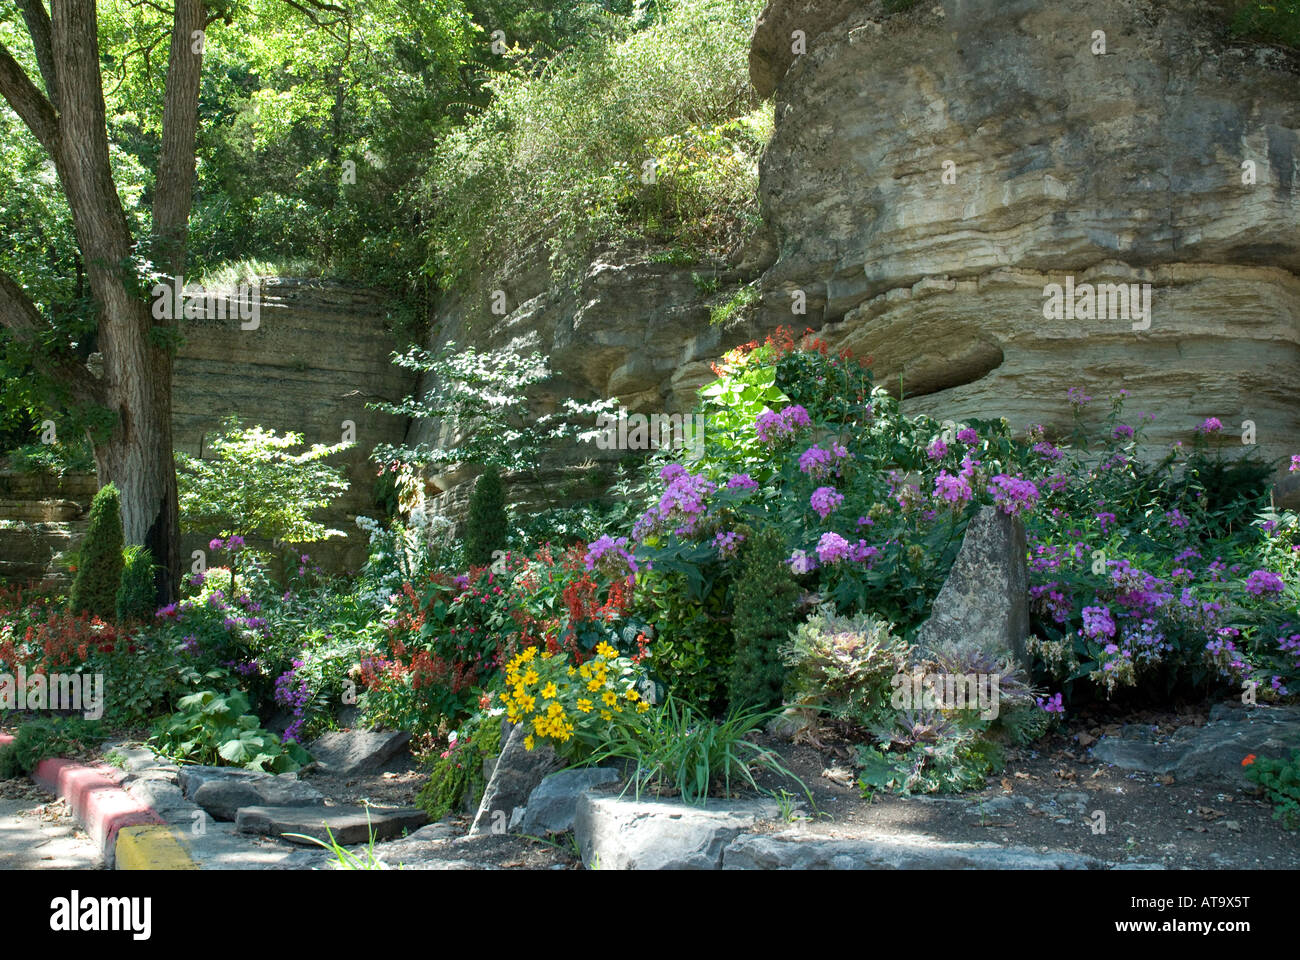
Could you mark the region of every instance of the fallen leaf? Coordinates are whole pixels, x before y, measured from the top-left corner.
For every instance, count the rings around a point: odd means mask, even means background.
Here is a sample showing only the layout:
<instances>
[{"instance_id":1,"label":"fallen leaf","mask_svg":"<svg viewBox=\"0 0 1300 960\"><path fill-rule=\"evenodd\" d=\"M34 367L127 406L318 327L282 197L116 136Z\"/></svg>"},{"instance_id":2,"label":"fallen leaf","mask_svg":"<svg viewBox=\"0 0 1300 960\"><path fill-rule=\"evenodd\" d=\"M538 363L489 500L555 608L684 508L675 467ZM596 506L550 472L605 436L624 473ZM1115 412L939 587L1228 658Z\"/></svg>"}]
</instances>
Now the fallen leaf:
<instances>
[{"instance_id":1,"label":"fallen leaf","mask_svg":"<svg viewBox=\"0 0 1300 960\"><path fill-rule=\"evenodd\" d=\"M1078 744L1081 748L1086 748L1092 744L1095 743L1097 738L1085 732L1078 734L1077 740Z\"/></svg>"},{"instance_id":2,"label":"fallen leaf","mask_svg":"<svg viewBox=\"0 0 1300 960\"><path fill-rule=\"evenodd\" d=\"M1054 773L1057 777L1071 782L1077 778L1076 772L1067 770L1063 768L1059 768L1054 771Z\"/></svg>"},{"instance_id":3,"label":"fallen leaf","mask_svg":"<svg viewBox=\"0 0 1300 960\"><path fill-rule=\"evenodd\" d=\"M1208 820L1212 820L1220 818L1227 815L1223 812L1207 806L1201 805L1197 807L1197 814L1203 819Z\"/></svg>"},{"instance_id":4,"label":"fallen leaf","mask_svg":"<svg viewBox=\"0 0 1300 960\"><path fill-rule=\"evenodd\" d=\"M1030 774L1018 771L1013 774L1014 778L1027 780L1031 778Z\"/></svg>"},{"instance_id":5,"label":"fallen leaf","mask_svg":"<svg viewBox=\"0 0 1300 960\"><path fill-rule=\"evenodd\" d=\"M825 769L821 772L821 776L834 782L842 786L851 786L854 780L852 771L844 767L836 766Z\"/></svg>"},{"instance_id":6,"label":"fallen leaf","mask_svg":"<svg viewBox=\"0 0 1300 960\"><path fill-rule=\"evenodd\" d=\"M1228 830L1236 832L1241 832L1242 828L1238 822L1234 820L1225 820L1222 825L1228 829Z\"/></svg>"},{"instance_id":7,"label":"fallen leaf","mask_svg":"<svg viewBox=\"0 0 1300 960\"><path fill-rule=\"evenodd\" d=\"M1172 785L1174 782L1174 776L1167 774L1163 774L1155 776L1155 781L1163 785Z\"/></svg>"}]
</instances>

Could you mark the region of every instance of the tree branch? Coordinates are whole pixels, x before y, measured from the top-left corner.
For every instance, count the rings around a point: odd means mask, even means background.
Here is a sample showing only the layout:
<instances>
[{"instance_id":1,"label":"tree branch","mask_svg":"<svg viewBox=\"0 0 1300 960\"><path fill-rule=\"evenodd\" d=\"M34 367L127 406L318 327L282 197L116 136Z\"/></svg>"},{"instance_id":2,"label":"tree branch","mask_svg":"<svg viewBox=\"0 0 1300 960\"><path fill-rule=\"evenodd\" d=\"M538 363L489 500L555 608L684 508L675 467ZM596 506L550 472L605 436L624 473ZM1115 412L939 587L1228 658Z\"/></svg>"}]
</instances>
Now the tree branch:
<instances>
[{"instance_id":1,"label":"tree branch","mask_svg":"<svg viewBox=\"0 0 1300 960\"><path fill-rule=\"evenodd\" d=\"M47 97L56 110L58 104L57 81L54 66L51 20L42 0L17 0L32 40L34 50L40 72L45 85Z\"/></svg>"},{"instance_id":2,"label":"tree branch","mask_svg":"<svg viewBox=\"0 0 1300 960\"><path fill-rule=\"evenodd\" d=\"M57 114L52 104L38 88L4 45L0 43L0 93L49 154L57 160L59 155L59 135Z\"/></svg>"},{"instance_id":3,"label":"tree branch","mask_svg":"<svg viewBox=\"0 0 1300 960\"><path fill-rule=\"evenodd\" d=\"M170 275L180 275L184 272L188 222L191 211L198 121L198 104L202 55L193 51L193 36L204 29L207 13L203 0L176 0L165 89L162 135L156 177L156 192L153 207L154 259Z\"/></svg>"},{"instance_id":4,"label":"tree branch","mask_svg":"<svg viewBox=\"0 0 1300 960\"><path fill-rule=\"evenodd\" d=\"M16 339L33 346L33 360L41 370L69 390L75 400L82 403L104 403L104 392L100 383L83 364L70 357L52 357L44 350L40 342L40 334L45 325L40 313L21 287L5 271L0 271L0 325L11 332Z\"/></svg>"}]
</instances>

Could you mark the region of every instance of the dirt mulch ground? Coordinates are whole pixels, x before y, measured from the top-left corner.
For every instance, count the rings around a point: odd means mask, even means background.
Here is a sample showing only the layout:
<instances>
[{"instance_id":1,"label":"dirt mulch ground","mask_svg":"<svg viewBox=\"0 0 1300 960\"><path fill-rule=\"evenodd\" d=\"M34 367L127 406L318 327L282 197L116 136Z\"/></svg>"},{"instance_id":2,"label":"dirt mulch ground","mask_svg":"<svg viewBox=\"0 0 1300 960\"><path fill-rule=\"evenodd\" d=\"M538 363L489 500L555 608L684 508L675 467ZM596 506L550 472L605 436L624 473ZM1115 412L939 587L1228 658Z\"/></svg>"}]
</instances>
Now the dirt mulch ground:
<instances>
[{"instance_id":1,"label":"dirt mulch ground","mask_svg":"<svg viewBox=\"0 0 1300 960\"><path fill-rule=\"evenodd\" d=\"M803 828L815 832L850 834L854 832L919 833L950 841L981 842L1078 852L1111 862L1152 864L1166 868L1300 869L1300 833L1283 829L1272 816L1272 806L1250 789L1215 780L1176 782L1170 777L1124 770L1090 758L1087 747L1100 736L1119 733L1119 714L1103 706L1072 719L1064 730L1034 745L1035 749L1009 750L1006 768L982 791L957 795L863 798L852 769L853 746L823 741L824 748L767 738L761 742L782 754L784 764L809 787L815 806ZM1192 709L1179 712L1145 711L1123 717L1127 722L1156 725L1162 734L1187 724L1203 725L1208 710ZM1094 832L1097 810L1105 815L1105 832ZM780 781L766 776L762 786L780 789ZM787 783L785 788L802 796L802 792Z\"/></svg>"}]
</instances>

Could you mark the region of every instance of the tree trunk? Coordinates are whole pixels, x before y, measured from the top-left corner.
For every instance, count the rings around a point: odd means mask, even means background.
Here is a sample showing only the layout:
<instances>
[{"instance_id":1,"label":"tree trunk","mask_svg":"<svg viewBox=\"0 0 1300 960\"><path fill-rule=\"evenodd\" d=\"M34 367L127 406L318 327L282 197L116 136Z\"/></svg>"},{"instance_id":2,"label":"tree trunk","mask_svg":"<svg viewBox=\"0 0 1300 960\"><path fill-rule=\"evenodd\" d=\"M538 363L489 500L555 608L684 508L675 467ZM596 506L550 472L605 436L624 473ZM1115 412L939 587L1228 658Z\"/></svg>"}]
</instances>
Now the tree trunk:
<instances>
[{"instance_id":1,"label":"tree trunk","mask_svg":"<svg viewBox=\"0 0 1300 960\"><path fill-rule=\"evenodd\" d=\"M94 0L52 0L50 16L40 0L19 0L34 46L46 93L42 93L0 43L0 92L52 158L69 205L86 280L99 309L98 347L103 357L103 377L98 380L68 357L37 354L47 371L71 388L80 400L102 403L118 418L107 440L101 440L94 450L99 483L115 482L121 492L123 532L127 543L147 545L160 569L156 584L159 602L172 601L180 571L176 480L172 452L171 395L174 321L155 324L137 265L137 253L111 172ZM204 0L175 0L159 164L155 181L154 234L146 251L171 276L183 276L194 177L201 48L198 33L207 25ZM45 321L17 282L0 272L0 322L18 337L36 340Z\"/></svg>"}]
</instances>

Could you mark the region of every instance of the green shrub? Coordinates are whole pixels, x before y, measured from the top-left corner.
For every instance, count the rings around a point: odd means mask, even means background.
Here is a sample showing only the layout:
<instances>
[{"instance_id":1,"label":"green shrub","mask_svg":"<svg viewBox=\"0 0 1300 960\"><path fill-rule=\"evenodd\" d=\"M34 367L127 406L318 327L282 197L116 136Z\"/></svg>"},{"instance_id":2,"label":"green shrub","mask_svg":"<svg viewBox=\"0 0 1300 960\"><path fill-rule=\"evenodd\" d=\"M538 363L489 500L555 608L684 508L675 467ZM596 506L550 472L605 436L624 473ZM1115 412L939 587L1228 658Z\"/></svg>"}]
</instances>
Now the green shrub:
<instances>
[{"instance_id":1,"label":"green shrub","mask_svg":"<svg viewBox=\"0 0 1300 960\"><path fill-rule=\"evenodd\" d=\"M493 551L505 549L508 535L508 522L505 505L505 495L500 475L496 467L488 466L477 479L470 500L465 536L466 560L471 566L487 566L493 561Z\"/></svg>"},{"instance_id":2,"label":"green shrub","mask_svg":"<svg viewBox=\"0 0 1300 960\"><path fill-rule=\"evenodd\" d=\"M739 316L743 316L752 306L760 301L760 295L755 285L744 285L723 303L712 308L710 312L710 323L714 325L727 325L731 323Z\"/></svg>"},{"instance_id":3,"label":"green shrub","mask_svg":"<svg viewBox=\"0 0 1300 960\"><path fill-rule=\"evenodd\" d=\"M1231 22L1231 31L1233 35L1267 42L1274 41L1293 47L1300 47L1300 0L1284 0L1284 2L1265 3L1251 2L1244 4L1236 11Z\"/></svg>"},{"instance_id":4,"label":"green shrub","mask_svg":"<svg viewBox=\"0 0 1300 960\"><path fill-rule=\"evenodd\" d=\"M73 757L86 753L99 737L99 726L80 717L56 717L31 719L20 726L12 743L0 749L0 780L14 778L30 773L42 760L53 757Z\"/></svg>"},{"instance_id":5,"label":"green shrub","mask_svg":"<svg viewBox=\"0 0 1300 960\"><path fill-rule=\"evenodd\" d=\"M110 482L97 493L92 503L87 534L77 556L77 569L70 593L70 606L73 613L87 612L106 620L112 619L116 612L116 603L124 566L123 555L123 534L120 516L120 495L115 485Z\"/></svg>"},{"instance_id":6,"label":"green shrub","mask_svg":"<svg viewBox=\"0 0 1300 960\"><path fill-rule=\"evenodd\" d=\"M430 765L430 777L417 796L417 805L426 811L431 821L436 821L461 809L467 798L479 798L486 785L483 775L483 760L500 752L501 717L479 714L465 725L446 751L435 757Z\"/></svg>"},{"instance_id":7,"label":"green shrub","mask_svg":"<svg viewBox=\"0 0 1300 960\"><path fill-rule=\"evenodd\" d=\"M771 106L756 107L748 76L749 38L762 3L757 0L682 0L671 5L657 23L630 34L574 45L534 76L501 78L494 84L495 100L472 124L443 138L430 162L432 194L445 200L434 209L431 263L452 283L546 236L560 271L582 255L591 240L648 234L665 242L717 252L734 240L734 226L756 207L757 157L771 130ZM513 210L506 222L498 215L501 209Z\"/></svg>"},{"instance_id":8,"label":"green shrub","mask_svg":"<svg viewBox=\"0 0 1300 960\"><path fill-rule=\"evenodd\" d=\"M118 622L147 619L154 611L156 595L154 581L155 565L149 548L139 545L133 545L126 548L123 559L123 569L116 601L116 611Z\"/></svg>"},{"instance_id":9,"label":"green shrub","mask_svg":"<svg viewBox=\"0 0 1300 960\"><path fill-rule=\"evenodd\" d=\"M788 638L797 621L795 610L798 588L785 561L785 545L778 531L767 527L754 534L742 547L742 568L735 594L735 612L733 625L734 655L728 689L729 700L736 706L747 705L765 709L780 705L786 672L778 649Z\"/></svg>"},{"instance_id":10,"label":"green shrub","mask_svg":"<svg viewBox=\"0 0 1300 960\"><path fill-rule=\"evenodd\" d=\"M1246 777L1261 786L1270 802L1274 804L1274 818L1280 820L1287 829L1300 829L1300 750L1294 750L1289 760L1266 758L1245 758L1250 762L1246 764Z\"/></svg>"}]
</instances>

